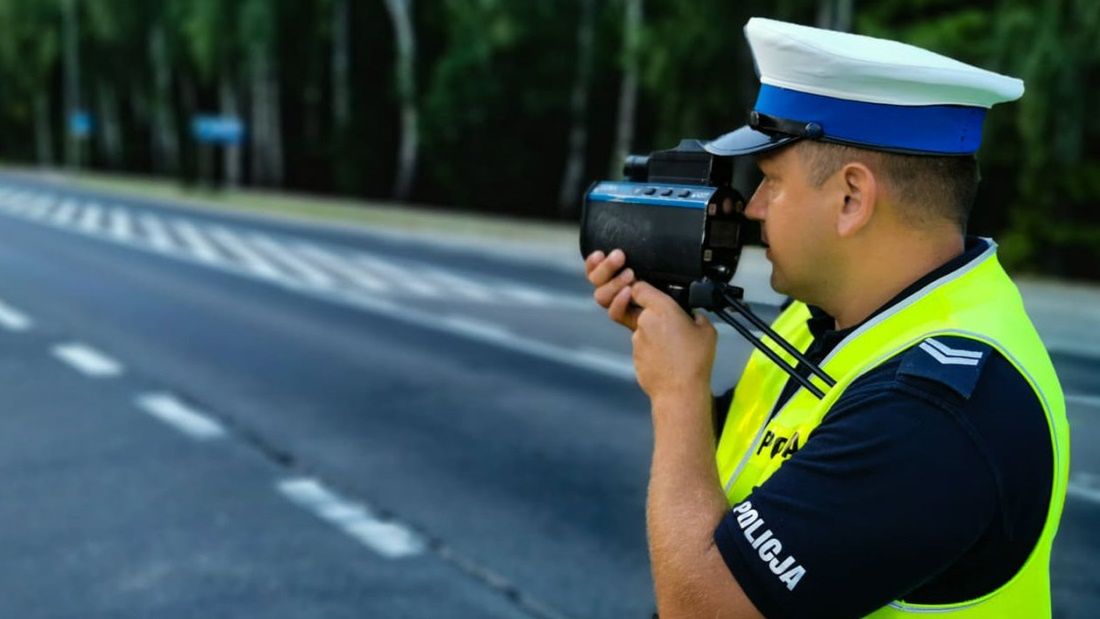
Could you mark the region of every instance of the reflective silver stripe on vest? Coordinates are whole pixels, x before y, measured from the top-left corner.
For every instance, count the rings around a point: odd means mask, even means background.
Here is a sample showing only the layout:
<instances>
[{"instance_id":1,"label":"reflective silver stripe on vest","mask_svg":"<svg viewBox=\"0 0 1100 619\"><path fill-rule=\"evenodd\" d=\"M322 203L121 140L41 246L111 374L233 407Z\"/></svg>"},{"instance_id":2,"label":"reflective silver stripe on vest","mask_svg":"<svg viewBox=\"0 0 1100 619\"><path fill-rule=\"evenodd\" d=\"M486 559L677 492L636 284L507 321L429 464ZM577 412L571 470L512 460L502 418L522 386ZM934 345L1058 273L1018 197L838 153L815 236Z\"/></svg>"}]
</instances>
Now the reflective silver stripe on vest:
<instances>
[{"instance_id":1,"label":"reflective silver stripe on vest","mask_svg":"<svg viewBox=\"0 0 1100 619\"><path fill-rule=\"evenodd\" d=\"M981 237L980 240L986 243L987 247L980 255L961 267L935 280L887 310L865 323L841 340L818 366L823 367L845 346L871 328L912 305L940 286L963 276L981 264L995 253L997 245L991 238ZM727 492L732 487L749 460L770 421L782 413L802 387L799 385L779 410L772 413L763 423L742 459L724 486Z\"/></svg>"}]
</instances>

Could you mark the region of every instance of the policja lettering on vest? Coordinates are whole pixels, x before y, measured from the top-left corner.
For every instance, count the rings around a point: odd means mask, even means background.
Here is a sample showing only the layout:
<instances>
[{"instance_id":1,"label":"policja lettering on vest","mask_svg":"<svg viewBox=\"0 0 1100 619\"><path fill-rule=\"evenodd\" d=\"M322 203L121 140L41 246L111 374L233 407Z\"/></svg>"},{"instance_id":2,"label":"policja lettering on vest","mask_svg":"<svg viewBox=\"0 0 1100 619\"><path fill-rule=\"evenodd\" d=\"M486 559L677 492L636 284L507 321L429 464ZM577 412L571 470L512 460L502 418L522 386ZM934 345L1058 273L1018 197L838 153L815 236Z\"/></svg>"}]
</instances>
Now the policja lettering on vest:
<instances>
[{"instance_id":1,"label":"policja lettering on vest","mask_svg":"<svg viewBox=\"0 0 1100 619\"><path fill-rule=\"evenodd\" d=\"M773 458L780 456L784 459L788 458L799 450L799 433L795 432L789 436L777 436L773 431L767 430L755 454L760 455L766 448L771 447L770 455Z\"/></svg>"},{"instance_id":2,"label":"policja lettering on vest","mask_svg":"<svg viewBox=\"0 0 1100 619\"><path fill-rule=\"evenodd\" d=\"M751 505L751 501L745 501L733 508L732 512L738 514L737 520L746 538L758 553L759 558L767 563L771 570L788 589L793 591L806 572L805 568L797 562L793 555L789 555L780 560L783 545L779 539L775 538L772 529L759 530L765 528L765 522Z\"/></svg>"}]
</instances>

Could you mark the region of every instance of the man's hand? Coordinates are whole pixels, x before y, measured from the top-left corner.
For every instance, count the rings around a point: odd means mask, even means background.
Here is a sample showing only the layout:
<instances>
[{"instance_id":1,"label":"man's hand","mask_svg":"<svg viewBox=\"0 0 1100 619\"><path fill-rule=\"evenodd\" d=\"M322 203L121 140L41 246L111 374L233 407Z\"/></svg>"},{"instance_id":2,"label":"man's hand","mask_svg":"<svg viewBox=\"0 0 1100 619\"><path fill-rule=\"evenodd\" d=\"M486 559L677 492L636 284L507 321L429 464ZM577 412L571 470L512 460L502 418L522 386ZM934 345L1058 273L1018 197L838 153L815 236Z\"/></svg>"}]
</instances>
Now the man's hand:
<instances>
[{"instance_id":1,"label":"man's hand","mask_svg":"<svg viewBox=\"0 0 1100 619\"><path fill-rule=\"evenodd\" d=\"M709 393L709 381L715 353L716 333L709 321L701 315L692 320L671 297L645 282L637 281L631 268L623 269L627 258L621 250L615 249L605 256L601 251L590 253L585 262L587 279L596 287L594 294L596 303L608 310L609 317L633 331L634 361L639 383L650 399L664 398L695 397L700 393Z\"/></svg>"},{"instance_id":2,"label":"man's hand","mask_svg":"<svg viewBox=\"0 0 1100 619\"><path fill-rule=\"evenodd\" d=\"M634 312L633 357L639 384L656 406L659 400L691 401L704 393L709 395L711 372L715 355L717 335L714 328L706 317L700 314L692 318L669 296L646 282L639 281L619 292L613 301L609 312L632 301L638 307L628 312Z\"/></svg>"},{"instance_id":3,"label":"man's hand","mask_svg":"<svg viewBox=\"0 0 1100 619\"><path fill-rule=\"evenodd\" d=\"M624 325L633 331L636 327L637 308L630 308L630 298L628 286L635 281L633 270L624 268L626 257L622 250L616 249L606 256L600 251L593 252L585 259L586 277L596 288L593 295L597 303L608 311L609 315L614 321Z\"/></svg>"}]
</instances>

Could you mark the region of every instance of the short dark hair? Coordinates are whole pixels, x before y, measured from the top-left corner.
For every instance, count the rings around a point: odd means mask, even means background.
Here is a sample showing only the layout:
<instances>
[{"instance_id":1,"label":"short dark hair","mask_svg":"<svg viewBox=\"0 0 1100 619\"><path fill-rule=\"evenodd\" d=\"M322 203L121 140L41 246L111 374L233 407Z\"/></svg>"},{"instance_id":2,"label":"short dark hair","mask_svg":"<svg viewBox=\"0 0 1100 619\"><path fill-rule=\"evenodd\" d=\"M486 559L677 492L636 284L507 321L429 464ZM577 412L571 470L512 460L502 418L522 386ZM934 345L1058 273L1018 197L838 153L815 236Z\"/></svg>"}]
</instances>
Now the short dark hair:
<instances>
[{"instance_id":1,"label":"short dark hair","mask_svg":"<svg viewBox=\"0 0 1100 619\"><path fill-rule=\"evenodd\" d=\"M961 231L965 231L977 191L980 175L977 159L972 155L952 156L916 155L885 152L838 144L801 139L796 146L808 165L813 185L819 186L846 164L855 161L868 166L874 172L881 175L901 204L903 217L915 225L921 225L932 219L946 219L957 224Z\"/></svg>"}]
</instances>

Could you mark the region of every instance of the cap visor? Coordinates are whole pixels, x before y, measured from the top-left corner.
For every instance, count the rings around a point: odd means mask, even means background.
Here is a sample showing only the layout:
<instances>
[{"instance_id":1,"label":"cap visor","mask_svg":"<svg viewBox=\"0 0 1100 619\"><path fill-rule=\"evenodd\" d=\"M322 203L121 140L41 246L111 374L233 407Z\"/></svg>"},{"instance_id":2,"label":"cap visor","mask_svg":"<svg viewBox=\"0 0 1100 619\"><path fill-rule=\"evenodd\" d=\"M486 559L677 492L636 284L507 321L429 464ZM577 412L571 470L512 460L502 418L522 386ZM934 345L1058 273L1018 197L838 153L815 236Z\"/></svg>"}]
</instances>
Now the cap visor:
<instances>
[{"instance_id":1,"label":"cap visor","mask_svg":"<svg viewBox=\"0 0 1100 619\"><path fill-rule=\"evenodd\" d=\"M800 137L788 135L761 132L747 125L721 136L705 144L704 149L712 154L720 156L735 156L746 155L764 152L774 149L800 139Z\"/></svg>"}]
</instances>

